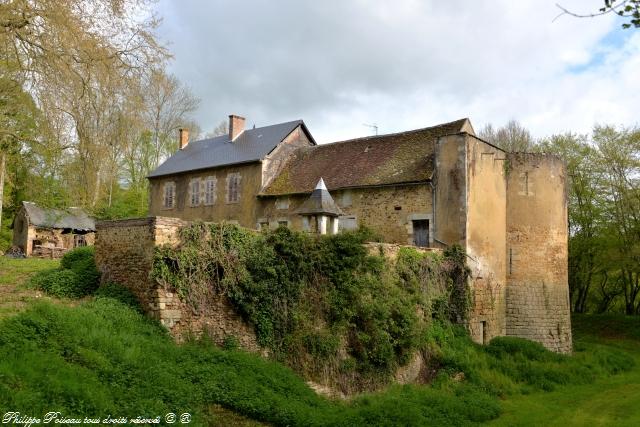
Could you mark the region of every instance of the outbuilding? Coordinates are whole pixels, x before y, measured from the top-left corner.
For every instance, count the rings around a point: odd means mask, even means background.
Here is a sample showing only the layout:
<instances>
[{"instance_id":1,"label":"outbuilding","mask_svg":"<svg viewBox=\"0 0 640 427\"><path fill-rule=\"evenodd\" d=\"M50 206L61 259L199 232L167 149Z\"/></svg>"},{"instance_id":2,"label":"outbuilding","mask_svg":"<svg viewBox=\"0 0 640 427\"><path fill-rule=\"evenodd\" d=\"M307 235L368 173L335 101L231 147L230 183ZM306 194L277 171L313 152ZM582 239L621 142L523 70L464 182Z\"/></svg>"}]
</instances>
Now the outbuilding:
<instances>
[{"instance_id":1,"label":"outbuilding","mask_svg":"<svg viewBox=\"0 0 640 427\"><path fill-rule=\"evenodd\" d=\"M13 246L19 248L26 257L33 256L51 258L61 257L67 250L82 246L93 245L95 238L95 220L80 208L69 208L64 210L41 207L32 202L23 201L22 206L16 215L12 224L13 232Z\"/></svg>"}]
</instances>

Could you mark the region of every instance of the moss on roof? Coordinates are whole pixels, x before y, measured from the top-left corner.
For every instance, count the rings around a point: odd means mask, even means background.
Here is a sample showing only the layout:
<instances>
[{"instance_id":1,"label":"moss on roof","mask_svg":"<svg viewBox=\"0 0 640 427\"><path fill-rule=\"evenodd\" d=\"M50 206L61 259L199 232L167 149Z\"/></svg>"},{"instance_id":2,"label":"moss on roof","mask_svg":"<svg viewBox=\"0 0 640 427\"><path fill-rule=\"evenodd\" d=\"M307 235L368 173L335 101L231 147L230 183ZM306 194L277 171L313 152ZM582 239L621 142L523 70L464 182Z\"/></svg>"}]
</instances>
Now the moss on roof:
<instances>
[{"instance_id":1,"label":"moss on roof","mask_svg":"<svg viewBox=\"0 0 640 427\"><path fill-rule=\"evenodd\" d=\"M329 190L358 187L428 181L431 177L434 167L435 145L439 137L462 132L467 119L463 119L432 127L392 134L362 138L298 149L272 183L263 190L262 195L279 195L305 193L311 192L320 177L324 179Z\"/></svg>"}]
</instances>

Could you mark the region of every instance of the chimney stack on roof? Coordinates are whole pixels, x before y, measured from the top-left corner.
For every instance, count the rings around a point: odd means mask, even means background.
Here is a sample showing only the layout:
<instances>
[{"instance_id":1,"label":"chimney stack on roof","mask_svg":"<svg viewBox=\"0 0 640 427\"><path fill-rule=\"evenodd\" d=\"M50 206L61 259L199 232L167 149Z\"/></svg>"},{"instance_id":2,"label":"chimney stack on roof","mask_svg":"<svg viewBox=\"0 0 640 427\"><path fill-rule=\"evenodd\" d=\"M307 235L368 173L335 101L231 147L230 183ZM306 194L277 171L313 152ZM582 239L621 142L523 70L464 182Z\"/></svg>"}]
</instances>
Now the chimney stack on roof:
<instances>
[{"instance_id":1,"label":"chimney stack on roof","mask_svg":"<svg viewBox=\"0 0 640 427\"><path fill-rule=\"evenodd\" d=\"M180 128L179 131L179 149L183 149L188 145L189 141L189 130L185 128Z\"/></svg>"},{"instance_id":2,"label":"chimney stack on roof","mask_svg":"<svg viewBox=\"0 0 640 427\"><path fill-rule=\"evenodd\" d=\"M229 115L229 135L230 141L234 141L244 130L245 118L237 115Z\"/></svg>"}]
</instances>

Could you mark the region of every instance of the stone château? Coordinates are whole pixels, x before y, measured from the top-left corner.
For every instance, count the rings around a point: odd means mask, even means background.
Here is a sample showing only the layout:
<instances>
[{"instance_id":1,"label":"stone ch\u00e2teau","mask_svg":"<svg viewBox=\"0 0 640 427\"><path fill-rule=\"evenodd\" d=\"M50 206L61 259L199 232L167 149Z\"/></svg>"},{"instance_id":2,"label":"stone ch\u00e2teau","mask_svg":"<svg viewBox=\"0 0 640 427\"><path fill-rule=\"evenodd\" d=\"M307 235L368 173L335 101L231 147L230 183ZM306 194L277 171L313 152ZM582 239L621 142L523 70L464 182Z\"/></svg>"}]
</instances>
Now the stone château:
<instances>
[{"instance_id":1,"label":"stone ch\u00e2teau","mask_svg":"<svg viewBox=\"0 0 640 427\"><path fill-rule=\"evenodd\" d=\"M465 248L472 273L471 284L473 304L469 327L475 341L485 343L495 336L518 336L538 341L553 351L570 352L572 347L567 272L568 243L565 165L555 157L543 154L507 153L476 136L469 120L463 119L435 126L386 135L374 136L318 145L302 120L251 129L244 129L245 118L231 115L228 134L190 143L187 130L181 130L178 150L149 175L150 189L150 216L218 222L224 221L255 229L286 227L310 232L335 233L365 225L379 233L385 242L434 248L458 244ZM97 256L115 246L100 247L100 237L118 228L116 223L98 225Z\"/></svg>"}]
</instances>

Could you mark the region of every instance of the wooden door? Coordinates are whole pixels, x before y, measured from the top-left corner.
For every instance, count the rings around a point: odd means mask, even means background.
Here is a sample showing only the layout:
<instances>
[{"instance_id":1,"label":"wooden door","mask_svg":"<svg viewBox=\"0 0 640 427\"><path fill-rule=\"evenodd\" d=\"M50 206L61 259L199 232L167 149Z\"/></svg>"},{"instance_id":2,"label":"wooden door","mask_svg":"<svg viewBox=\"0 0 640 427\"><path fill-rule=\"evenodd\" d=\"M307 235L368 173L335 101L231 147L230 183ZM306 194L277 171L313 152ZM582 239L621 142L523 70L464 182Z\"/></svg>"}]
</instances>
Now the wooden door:
<instances>
[{"instance_id":1,"label":"wooden door","mask_svg":"<svg viewBox=\"0 0 640 427\"><path fill-rule=\"evenodd\" d=\"M424 247L429 247L429 220L413 220L413 237L415 246Z\"/></svg>"}]
</instances>

